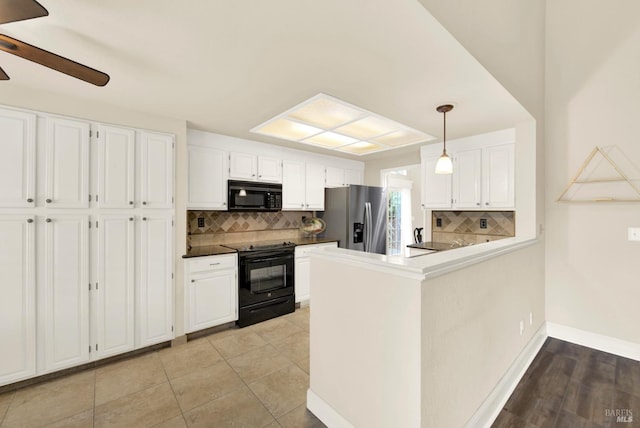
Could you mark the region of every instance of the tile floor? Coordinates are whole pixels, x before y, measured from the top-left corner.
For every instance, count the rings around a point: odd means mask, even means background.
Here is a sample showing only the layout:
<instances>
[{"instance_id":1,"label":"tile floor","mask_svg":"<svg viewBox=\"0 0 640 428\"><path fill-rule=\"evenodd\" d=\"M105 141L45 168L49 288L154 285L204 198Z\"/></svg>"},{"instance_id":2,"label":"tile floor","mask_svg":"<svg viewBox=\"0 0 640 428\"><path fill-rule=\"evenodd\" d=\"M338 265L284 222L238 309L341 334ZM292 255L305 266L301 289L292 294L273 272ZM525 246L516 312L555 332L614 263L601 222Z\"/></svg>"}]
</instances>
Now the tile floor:
<instances>
[{"instance_id":1,"label":"tile floor","mask_svg":"<svg viewBox=\"0 0 640 428\"><path fill-rule=\"evenodd\" d=\"M163 427L167 428L180 427L325 427L306 408L306 393L309 383L309 308L305 307L291 314L242 329L230 329L188 342L187 344L150 353L0 395L0 427Z\"/></svg>"}]
</instances>

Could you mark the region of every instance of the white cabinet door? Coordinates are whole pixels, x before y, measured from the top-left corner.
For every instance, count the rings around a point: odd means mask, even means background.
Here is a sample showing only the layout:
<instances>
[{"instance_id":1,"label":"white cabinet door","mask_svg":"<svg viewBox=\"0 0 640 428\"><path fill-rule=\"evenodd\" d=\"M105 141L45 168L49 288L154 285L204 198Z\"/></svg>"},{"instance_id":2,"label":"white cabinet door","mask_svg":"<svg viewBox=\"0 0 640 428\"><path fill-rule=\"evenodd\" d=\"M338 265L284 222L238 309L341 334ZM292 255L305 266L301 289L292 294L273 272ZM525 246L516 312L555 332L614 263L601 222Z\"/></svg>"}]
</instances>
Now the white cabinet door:
<instances>
[{"instance_id":1,"label":"white cabinet door","mask_svg":"<svg viewBox=\"0 0 640 428\"><path fill-rule=\"evenodd\" d=\"M258 180L260 181L282 183L282 160L275 158L260 156L258 158Z\"/></svg>"},{"instance_id":2,"label":"white cabinet door","mask_svg":"<svg viewBox=\"0 0 640 428\"><path fill-rule=\"evenodd\" d=\"M173 208L173 167L174 163L173 156L173 137L169 135L146 132L140 132L140 201L142 206L146 208Z\"/></svg>"},{"instance_id":3,"label":"white cabinet door","mask_svg":"<svg viewBox=\"0 0 640 428\"><path fill-rule=\"evenodd\" d=\"M481 204L482 178L482 149L473 149L471 150L465 150L456 152L454 159L454 187L453 203L455 208L480 208Z\"/></svg>"},{"instance_id":4,"label":"white cabinet door","mask_svg":"<svg viewBox=\"0 0 640 428\"><path fill-rule=\"evenodd\" d=\"M255 154L250 154L235 152L231 152L229 155L229 178L235 179L253 181L257 180L257 158Z\"/></svg>"},{"instance_id":5,"label":"white cabinet door","mask_svg":"<svg viewBox=\"0 0 640 428\"><path fill-rule=\"evenodd\" d=\"M504 145L494 146L483 149L483 207L492 209L499 208L513 208L515 205L514 188L514 144L506 144Z\"/></svg>"},{"instance_id":6,"label":"white cabinet door","mask_svg":"<svg viewBox=\"0 0 640 428\"><path fill-rule=\"evenodd\" d=\"M85 122L49 117L48 121L48 133L46 143L45 178L45 206L60 208L87 208L89 204L89 138L90 124Z\"/></svg>"},{"instance_id":7,"label":"white cabinet door","mask_svg":"<svg viewBox=\"0 0 640 428\"><path fill-rule=\"evenodd\" d=\"M227 210L227 183L228 177L227 156L226 152L216 149L194 146L188 146L188 195L187 208L194 209Z\"/></svg>"},{"instance_id":8,"label":"white cabinet door","mask_svg":"<svg viewBox=\"0 0 640 428\"><path fill-rule=\"evenodd\" d=\"M302 301L310 300L310 281L311 277L310 264L310 259L306 256L301 259L296 259L295 266L295 302L298 303Z\"/></svg>"},{"instance_id":9,"label":"white cabinet door","mask_svg":"<svg viewBox=\"0 0 640 428\"><path fill-rule=\"evenodd\" d=\"M138 273L140 273L137 292L137 334L136 347L142 347L173 339L173 267L172 218L158 214L150 215L146 214L141 218L140 227L140 236Z\"/></svg>"},{"instance_id":10,"label":"white cabinet door","mask_svg":"<svg viewBox=\"0 0 640 428\"><path fill-rule=\"evenodd\" d=\"M0 109L0 144L2 148L2 156L0 156L0 207L35 207L35 157L36 115L4 109Z\"/></svg>"},{"instance_id":11,"label":"white cabinet door","mask_svg":"<svg viewBox=\"0 0 640 428\"><path fill-rule=\"evenodd\" d=\"M89 360L89 307L88 244L89 218L85 215L51 215L44 220L44 255L42 308L38 311L43 320L40 325L44 326L44 339L45 371L52 371L84 363Z\"/></svg>"},{"instance_id":12,"label":"white cabinet door","mask_svg":"<svg viewBox=\"0 0 640 428\"><path fill-rule=\"evenodd\" d=\"M308 163L306 165L306 195L305 210L324 210L324 179L325 169L323 165Z\"/></svg>"},{"instance_id":13,"label":"white cabinet door","mask_svg":"<svg viewBox=\"0 0 640 428\"><path fill-rule=\"evenodd\" d=\"M96 337L95 347L98 359L129 351L134 348L134 267L135 259L134 246L135 240L133 215L124 215L104 215L98 216L96 225L97 237L97 281L95 285L96 303L95 325Z\"/></svg>"},{"instance_id":14,"label":"white cabinet door","mask_svg":"<svg viewBox=\"0 0 640 428\"><path fill-rule=\"evenodd\" d=\"M0 312L2 320L2 327L0 331L0 343L2 343L2 352L0 352L0 386L35 375L36 367L36 345L35 282L35 230L33 217L27 215L15 216L0 216L0 272L2 295L0 302Z\"/></svg>"},{"instance_id":15,"label":"white cabinet door","mask_svg":"<svg viewBox=\"0 0 640 428\"><path fill-rule=\"evenodd\" d=\"M237 295L236 274L236 270L220 270L191 276L190 281L186 286L189 290L189 325L187 333L211 327L236 320L237 318Z\"/></svg>"},{"instance_id":16,"label":"white cabinet door","mask_svg":"<svg viewBox=\"0 0 640 428\"><path fill-rule=\"evenodd\" d=\"M341 187L345 186L345 170L341 168L332 167L327 165L325 173L325 187L330 188Z\"/></svg>"},{"instance_id":17,"label":"white cabinet door","mask_svg":"<svg viewBox=\"0 0 640 428\"><path fill-rule=\"evenodd\" d=\"M364 181L363 176L363 171L346 169L344 171L344 179L345 185L362 185Z\"/></svg>"},{"instance_id":18,"label":"white cabinet door","mask_svg":"<svg viewBox=\"0 0 640 428\"><path fill-rule=\"evenodd\" d=\"M133 208L135 195L135 131L130 129L101 125L98 129L98 186L96 199L99 208Z\"/></svg>"},{"instance_id":19,"label":"white cabinet door","mask_svg":"<svg viewBox=\"0 0 640 428\"><path fill-rule=\"evenodd\" d=\"M439 174L435 174L435 167L440 154L438 153L423 153L422 157L423 193L422 205L424 209L441 208L449 208L452 206L451 181L451 175Z\"/></svg>"},{"instance_id":20,"label":"white cabinet door","mask_svg":"<svg viewBox=\"0 0 640 428\"><path fill-rule=\"evenodd\" d=\"M305 208L306 195L305 174L305 162L285 160L283 162L283 210L304 210Z\"/></svg>"}]
</instances>

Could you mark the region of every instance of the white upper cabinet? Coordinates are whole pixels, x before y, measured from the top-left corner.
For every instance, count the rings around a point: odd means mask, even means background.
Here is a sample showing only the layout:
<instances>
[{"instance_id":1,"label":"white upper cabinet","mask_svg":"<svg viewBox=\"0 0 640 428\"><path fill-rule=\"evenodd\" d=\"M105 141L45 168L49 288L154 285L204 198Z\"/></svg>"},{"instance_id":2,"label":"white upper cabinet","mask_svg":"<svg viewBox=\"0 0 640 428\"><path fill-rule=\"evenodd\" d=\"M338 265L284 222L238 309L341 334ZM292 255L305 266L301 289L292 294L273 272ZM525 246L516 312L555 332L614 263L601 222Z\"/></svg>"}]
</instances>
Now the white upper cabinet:
<instances>
[{"instance_id":1,"label":"white upper cabinet","mask_svg":"<svg viewBox=\"0 0 640 428\"><path fill-rule=\"evenodd\" d=\"M508 129L452 141L447 146L449 155L453 160L453 175L435 175L435 165L441 153L441 145L421 147L423 185L423 209L441 209L445 208L477 210L515 209L515 188L514 129Z\"/></svg>"},{"instance_id":2,"label":"white upper cabinet","mask_svg":"<svg viewBox=\"0 0 640 428\"><path fill-rule=\"evenodd\" d=\"M5 109L0 109L0 144L2 148L2 156L0 156L0 207L33 207L35 203L35 159L36 118L35 114L21 112Z\"/></svg>"},{"instance_id":3,"label":"white upper cabinet","mask_svg":"<svg viewBox=\"0 0 640 428\"><path fill-rule=\"evenodd\" d=\"M281 183L282 181L282 160L275 158L262 156L258 156L258 181L263 181Z\"/></svg>"},{"instance_id":4,"label":"white upper cabinet","mask_svg":"<svg viewBox=\"0 0 640 428\"><path fill-rule=\"evenodd\" d=\"M325 167L322 165L311 163L306 163L305 191L306 195L305 210L324 210L324 189Z\"/></svg>"},{"instance_id":5,"label":"white upper cabinet","mask_svg":"<svg viewBox=\"0 0 640 428\"><path fill-rule=\"evenodd\" d=\"M173 136L164 134L160 134L142 131L139 135L140 141L140 183L139 190L141 207L145 208L173 208Z\"/></svg>"},{"instance_id":6,"label":"white upper cabinet","mask_svg":"<svg viewBox=\"0 0 640 428\"><path fill-rule=\"evenodd\" d=\"M230 152L229 157L229 178L233 179L251 181L282 182L282 160L276 158L237 152Z\"/></svg>"},{"instance_id":7,"label":"white upper cabinet","mask_svg":"<svg viewBox=\"0 0 640 428\"><path fill-rule=\"evenodd\" d=\"M436 174L435 169L436 163L442 152L433 150L428 151L423 149L422 154L422 175L423 179L422 194L422 207L427 209L434 208L451 208L452 204L451 189L451 175L441 174Z\"/></svg>"},{"instance_id":8,"label":"white upper cabinet","mask_svg":"<svg viewBox=\"0 0 640 428\"><path fill-rule=\"evenodd\" d=\"M364 182L364 176L363 178L364 172L361 170L344 169L344 179L345 185L362 185Z\"/></svg>"},{"instance_id":9,"label":"white upper cabinet","mask_svg":"<svg viewBox=\"0 0 640 428\"><path fill-rule=\"evenodd\" d=\"M133 208L135 195L135 130L123 128L101 125L98 128L98 185L96 198L98 207L103 208Z\"/></svg>"},{"instance_id":10,"label":"white upper cabinet","mask_svg":"<svg viewBox=\"0 0 640 428\"><path fill-rule=\"evenodd\" d=\"M481 200L482 191L481 187L482 183L482 149L472 149L457 151L453 159L454 171L453 175L454 185L453 206L460 208L480 208L482 199Z\"/></svg>"},{"instance_id":11,"label":"white upper cabinet","mask_svg":"<svg viewBox=\"0 0 640 428\"><path fill-rule=\"evenodd\" d=\"M306 201L305 168L305 163L301 161L297 161L283 160L283 202L282 206L283 210L304 210Z\"/></svg>"},{"instance_id":12,"label":"white upper cabinet","mask_svg":"<svg viewBox=\"0 0 640 428\"><path fill-rule=\"evenodd\" d=\"M514 144L505 144L483 148L483 207L488 209L503 208L512 208L515 206L514 171Z\"/></svg>"},{"instance_id":13,"label":"white upper cabinet","mask_svg":"<svg viewBox=\"0 0 640 428\"><path fill-rule=\"evenodd\" d=\"M235 152L231 152L229 155L229 177L233 179L252 181L257 180L257 156L254 154L250 154Z\"/></svg>"},{"instance_id":14,"label":"white upper cabinet","mask_svg":"<svg viewBox=\"0 0 640 428\"><path fill-rule=\"evenodd\" d=\"M101 215L97 217L96 227L97 235L97 252L96 256L97 270L97 281L95 285L96 303L96 309L94 317L97 335L95 345L97 358L101 358L129 351L134 348L134 270L135 256L134 252L135 234L134 219L133 215Z\"/></svg>"},{"instance_id":15,"label":"white upper cabinet","mask_svg":"<svg viewBox=\"0 0 640 428\"><path fill-rule=\"evenodd\" d=\"M139 273L136 304L137 308L137 334L136 347L143 347L173 339L173 247L172 240L173 234L172 217L153 213L142 217L140 225L140 245L138 269Z\"/></svg>"},{"instance_id":16,"label":"white upper cabinet","mask_svg":"<svg viewBox=\"0 0 640 428\"><path fill-rule=\"evenodd\" d=\"M35 375L36 369L36 359L35 250L35 224L32 216L22 215L18 216L9 215L0 217L0 278L2 278L2 297L0 301L0 312L4 324L0 330L0 340L2 347L0 354L0 386Z\"/></svg>"},{"instance_id":17,"label":"white upper cabinet","mask_svg":"<svg viewBox=\"0 0 640 428\"><path fill-rule=\"evenodd\" d=\"M328 166L327 165L325 173L325 186L328 188L341 187L345 186L345 172L343 168L340 168Z\"/></svg>"},{"instance_id":18,"label":"white upper cabinet","mask_svg":"<svg viewBox=\"0 0 640 428\"><path fill-rule=\"evenodd\" d=\"M45 363L45 371L52 371L80 364L89 360L89 261L88 257L89 217L85 215L51 215L46 218L43 226L44 240L43 293L39 313L42 317Z\"/></svg>"},{"instance_id":19,"label":"white upper cabinet","mask_svg":"<svg viewBox=\"0 0 640 428\"><path fill-rule=\"evenodd\" d=\"M59 208L87 208L89 204L89 138L90 124L86 122L50 117L47 121L46 155L45 166L45 206Z\"/></svg>"},{"instance_id":20,"label":"white upper cabinet","mask_svg":"<svg viewBox=\"0 0 640 428\"><path fill-rule=\"evenodd\" d=\"M327 166L326 168L325 187L329 188L338 187L342 187L350 185L361 185L363 182L363 172L359 170L347 169L336 167Z\"/></svg>"},{"instance_id":21,"label":"white upper cabinet","mask_svg":"<svg viewBox=\"0 0 640 428\"><path fill-rule=\"evenodd\" d=\"M283 163L283 210L294 210L303 211L324 209L324 185L325 169L323 165L295 161L285 160Z\"/></svg>"},{"instance_id":22,"label":"white upper cabinet","mask_svg":"<svg viewBox=\"0 0 640 428\"><path fill-rule=\"evenodd\" d=\"M188 147L188 193L187 208L192 209L223 210L227 210L227 182L228 176L227 157L227 153L221 150L213 148L190 145Z\"/></svg>"}]
</instances>

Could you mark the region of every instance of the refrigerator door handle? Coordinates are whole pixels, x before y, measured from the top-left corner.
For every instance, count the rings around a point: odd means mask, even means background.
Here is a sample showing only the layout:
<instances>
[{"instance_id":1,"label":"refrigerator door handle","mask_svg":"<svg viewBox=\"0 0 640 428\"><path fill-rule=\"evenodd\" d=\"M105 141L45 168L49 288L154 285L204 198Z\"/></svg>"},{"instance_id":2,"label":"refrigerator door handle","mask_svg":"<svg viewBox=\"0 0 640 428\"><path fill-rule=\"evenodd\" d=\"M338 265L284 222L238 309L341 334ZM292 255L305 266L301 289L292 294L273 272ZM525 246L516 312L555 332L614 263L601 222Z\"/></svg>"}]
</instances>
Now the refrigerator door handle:
<instances>
[{"instance_id":1,"label":"refrigerator door handle","mask_svg":"<svg viewBox=\"0 0 640 428\"><path fill-rule=\"evenodd\" d=\"M371 230L372 226L371 203L366 201L365 206L365 210L364 217L365 215L364 224L364 252L371 252L372 236L372 232Z\"/></svg>"}]
</instances>

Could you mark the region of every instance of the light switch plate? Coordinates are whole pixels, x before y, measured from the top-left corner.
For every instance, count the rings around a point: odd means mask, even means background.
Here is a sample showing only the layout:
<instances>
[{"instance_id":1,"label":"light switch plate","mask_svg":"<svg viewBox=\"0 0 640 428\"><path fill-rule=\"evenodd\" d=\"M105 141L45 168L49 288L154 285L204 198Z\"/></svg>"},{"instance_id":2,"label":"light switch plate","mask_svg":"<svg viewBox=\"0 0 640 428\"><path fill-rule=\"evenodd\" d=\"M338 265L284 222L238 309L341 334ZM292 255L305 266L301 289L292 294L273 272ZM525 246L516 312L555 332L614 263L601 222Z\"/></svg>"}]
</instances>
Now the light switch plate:
<instances>
[{"instance_id":1,"label":"light switch plate","mask_svg":"<svg viewBox=\"0 0 640 428\"><path fill-rule=\"evenodd\" d=\"M628 240L631 241L640 241L640 227L629 227L628 230Z\"/></svg>"}]
</instances>

